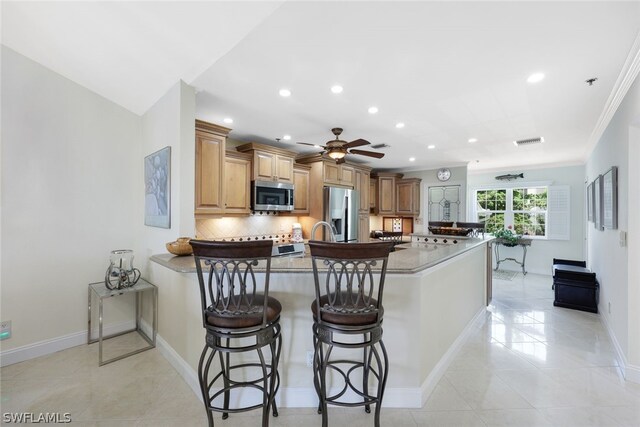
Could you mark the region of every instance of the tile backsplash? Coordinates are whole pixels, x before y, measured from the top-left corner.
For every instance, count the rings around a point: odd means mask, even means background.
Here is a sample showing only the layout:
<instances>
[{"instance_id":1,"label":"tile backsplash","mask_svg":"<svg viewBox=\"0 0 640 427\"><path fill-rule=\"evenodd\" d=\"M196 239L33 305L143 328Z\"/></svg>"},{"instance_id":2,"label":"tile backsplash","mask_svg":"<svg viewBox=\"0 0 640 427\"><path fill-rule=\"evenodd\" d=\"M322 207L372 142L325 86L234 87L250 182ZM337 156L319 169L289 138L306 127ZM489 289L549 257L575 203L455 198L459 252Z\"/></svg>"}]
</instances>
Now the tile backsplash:
<instances>
[{"instance_id":1,"label":"tile backsplash","mask_svg":"<svg viewBox=\"0 0 640 427\"><path fill-rule=\"evenodd\" d=\"M246 217L229 217L210 219L196 219L196 237L203 239L221 239L252 236L287 236L291 234L293 223L299 222L298 216L260 215L259 214Z\"/></svg>"}]
</instances>

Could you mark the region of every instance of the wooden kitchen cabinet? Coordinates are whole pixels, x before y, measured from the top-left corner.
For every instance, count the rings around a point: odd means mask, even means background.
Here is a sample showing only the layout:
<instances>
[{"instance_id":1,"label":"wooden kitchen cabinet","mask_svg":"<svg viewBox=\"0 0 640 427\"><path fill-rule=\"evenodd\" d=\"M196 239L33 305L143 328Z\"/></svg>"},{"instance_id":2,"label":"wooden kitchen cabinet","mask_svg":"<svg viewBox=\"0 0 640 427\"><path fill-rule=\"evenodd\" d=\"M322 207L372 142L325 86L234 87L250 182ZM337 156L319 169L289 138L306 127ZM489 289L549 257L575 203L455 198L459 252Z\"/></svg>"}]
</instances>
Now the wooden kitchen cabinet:
<instances>
[{"instance_id":1,"label":"wooden kitchen cabinet","mask_svg":"<svg viewBox=\"0 0 640 427\"><path fill-rule=\"evenodd\" d=\"M323 161L323 181L325 185L333 185L354 187L355 181L355 170L352 166L345 164L336 164L334 160Z\"/></svg>"},{"instance_id":2,"label":"wooden kitchen cabinet","mask_svg":"<svg viewBox=\"0 0 640 427\"><path fill-rule=\"evenodd\" d=\"M363 214L359 214L358 237L358 242L363 243L369 243L370 239L369 221L370 217L368 213Z\"/></svg>"},{"instance_id":3,"label":"wooden kitchen cabinet","mask_svg":"<svg viewBox=\"0 0 640 427\"><path fill-rule=\"evenodd\" d=\"M309 194L310 166L298 164L294 164L293 172L294 192L294 210L290 213L295 214L309 214L309 203L310 199Z\"/></svg>"},{"instance_id":4,"label":"wooden kitchen cabinet","mask_svg":"<svg viewBox=\"0 0 640 427\"><path fill-rule=\"evenodd\" d=\"M224 188L225 200L224 212L226 215L233 214L249 215L251 211L251 193L250 189L251 181L252 160L251 155L227 150L225 158L225 184Z\"/></svg>"},{"instance_id":5,"label":"wooden kitchen cabinet","mask_svg":"<svg viewBox=\"0 0 640 427\"><path fill-rule=\"evenodd\" d=\"M370 177L370 185L369 198L369 202L370 212L374 212L376 210L377 188L377 179L373 178Z\"/></svg>"},{"instance_id":6,"label":"wooden kitchen cabinet","mask_svg":"<svg viewBox=\"0 0 640 427\"><path fill-rule=\"evenodd\" d=\"M196 119L196 133L195 140L196 150L195 181L195 215L219 215L224 212L225 194L224 188L225 176L225 164L226 138L231 129L202 121Z\"/></svg>"},{"instance_id":7,"label":"wooden kitchen cabinet","mask_svg":"<svg viewBox=\"0 0 640 427\"><path fill-rule=\"evenodd\" d=\"M268 181L272 181L290 183L294 182L293 166L296 153L291 151L256 143L247 143L237 147L237 151L250 153L253 157L253 163L252 180Z\"/></svg>"},{"instance_id":8,"label":"wooden kitchen cabinet","mask_svg":"<svg viewBox=\"0 0 640 427\"><path fill-rule=\"evenodd\" d=\"M420 186L421 180L417 178L408 178L406 179L400 179L396 181L396 205L395 214L401 216L419 216L420 212Z\"/></svg>"},{"instance_id":9,"label":"wooden kitchen cabinet","mask_svg":"<svg viewBox=\"0 0 640 427\"><path fill-rule=\"evenodd\" d=\"M372 174L372 176L376 181L374 213L378 215L394 215L396 206L396 179L402 178L402 174L379 172L381 173Z\"/></svg>"},{"instance_id":10,"label":"wooden kitchen cabinet","mask_svg":"<svg viewBox=\"0 0 640 427\"><path fill-rule=\"evenodd\" d=\"M364 170L359 168L354 168L354 189L359 192L359 214L369 214L370 206L370 174L368 170Z\"/></svg>"}]
</instances>

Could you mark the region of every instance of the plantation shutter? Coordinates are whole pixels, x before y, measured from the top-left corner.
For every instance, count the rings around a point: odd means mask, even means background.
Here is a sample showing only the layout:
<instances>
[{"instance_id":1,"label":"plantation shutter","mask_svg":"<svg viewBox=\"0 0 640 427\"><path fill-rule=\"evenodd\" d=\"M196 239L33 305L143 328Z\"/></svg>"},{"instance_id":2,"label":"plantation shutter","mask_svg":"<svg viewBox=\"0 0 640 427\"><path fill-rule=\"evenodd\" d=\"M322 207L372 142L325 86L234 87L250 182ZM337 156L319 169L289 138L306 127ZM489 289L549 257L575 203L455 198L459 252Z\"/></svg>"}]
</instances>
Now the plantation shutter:
<instances>
[{"instance_id":1,"label":"plantation shutter","mask_svg":"<svg viewBox=\"0 0 640 427\"><path fill-rule=\"evenodd\" d=\"M570 240L570 186L548 186L547 227L547 238L554 240Z\"/></svg>"}]
</instances>

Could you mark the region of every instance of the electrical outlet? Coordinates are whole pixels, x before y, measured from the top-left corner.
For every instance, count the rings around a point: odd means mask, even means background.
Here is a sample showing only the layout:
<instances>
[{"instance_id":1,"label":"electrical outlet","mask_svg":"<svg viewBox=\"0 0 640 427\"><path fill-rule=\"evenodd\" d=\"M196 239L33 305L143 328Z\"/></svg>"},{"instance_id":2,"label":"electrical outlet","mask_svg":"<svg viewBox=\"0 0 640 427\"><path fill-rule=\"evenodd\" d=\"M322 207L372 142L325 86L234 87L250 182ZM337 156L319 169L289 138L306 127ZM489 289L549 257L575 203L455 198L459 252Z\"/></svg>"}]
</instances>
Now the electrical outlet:
<instances>
[{"instance_id":1,"label":"electrical outlet","mask_svg":"<svg viewBox=\"0 0 640 427\"><path fill-rule=\"evenodd\" d=\"M8 321L4 321L0 322L0 340L10 339L11 335L11 322L9 319Z\"/></svg>"},{"instance_id":2,"label":"electrical outlet","mask_svg":"<svg viewBox=\"0 0 640 427\"><path fill-rule=\"evenodd\" d=\"M314 351L307 351L306 356L306 366L308 367L312 367L313 363Z\"/></svg>"}]
</instances>

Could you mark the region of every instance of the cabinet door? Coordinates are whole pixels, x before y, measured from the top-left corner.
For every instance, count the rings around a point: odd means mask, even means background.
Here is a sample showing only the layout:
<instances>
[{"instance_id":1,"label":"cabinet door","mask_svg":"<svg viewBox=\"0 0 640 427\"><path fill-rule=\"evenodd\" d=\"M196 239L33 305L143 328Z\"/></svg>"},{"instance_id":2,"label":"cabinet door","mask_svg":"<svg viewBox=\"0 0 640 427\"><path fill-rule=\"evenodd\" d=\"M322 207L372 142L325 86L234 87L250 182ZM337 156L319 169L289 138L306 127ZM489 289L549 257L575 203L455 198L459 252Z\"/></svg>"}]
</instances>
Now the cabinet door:
<instances>
[{"instance_id":1,"label":"cabinet door","mask_svg":"<svg viewBox=\"0 0 640 427\"><path fill-rule=\"evenodd\" d=\"M293 169L294 189L294 208L293 213L300 214L309 214L309 171L304 169Z\"/></svg>"},{"instance_id":2,"label":"cabinet door","mask_svg":"<svg viewBox=\"0 0 640 427\"><path fill-rule=\"evenodd\" d=\"M276 168L276 155L272 153L264 152L255 150L254 155L253 180L272 181L275 179L276 174L275 166Z\"/></svg>"},{"instance_id":3,"label":"cabinet door","mask_svg":"<svg viewBox=\"0 0 640 427\"><path fill-rule=\"evenodd\" d=\"M294 168L293 170L294 159L290 157L278 155L276 157L276 170L275 177L278 182L285 182L294 183Z\"/></svg>"},{"instance_id":4,"label":"cabinet door","mask_svg":"<svg viewBox=\"0 0 640 427\"><path fill-rule=\"evenodd\" d=\"M226 138L222 136L200 131L196 131L196 162L195 173L196 177L195 190L195 214L221 214L224 209L224 161Z\"/></svg>"},{"instance_id":5,"label":"cabinet door","mask_svg":"<svg viewBox=\"0 0 640 427\"><path fill-rule=\"evenodd\" d=\"M359 214L359 220L358 241L361 243L366 243L370 241L369 234L370 234L369 227L369 214Z\"/></svg>"},{"instance_id":6,"label":"cabinet door","mask_svg":"<svg viewBox=\"0 0 640 427\"><path fill-rule=\"evenodd\" d=\"M420 199L421 201L420 192L420 182L415 182L413 186L413 213L416 217L420 215Z\"/></svg>"},{"instance_id":7,"label":"cabinet door","mask_svg":"<svg viewBox=\"0 0 640 427\"><path fill-rule=\"evenodd\" d=\"M334 163L325 162L323 165L323 175L324 179L323 180L325 184L340 184L340 166Z\"/></svg>"},{"instance_id":8,"label":"cabinet door","mask_svg":"<svg viewBox=\"0 0 640 427\"><path fill-rule=\"evenodd\" d=\"M368 214L370 207L369 197L370 193L370 174L364 171L356 169L355 172L355 180L354 187L359 193L360 202L359 205L359 212L362 214Z\"/></svg>"},{"instance_id":9,"label":"cabinet door","mask_svg":"<svg viewBox=\"0 0 640 427\"><path fill-rule=\"evenodd\" d=\"M379 177L378 180L378 214L394 214L395 208L395 178L391 177Z\"/></svg>"},{"instance_id":10,"label":"cabinet door","mask_svg":"<svg viewBox=\"0 0 640 427\"><path fill-rule=\"evenodd\" d=\"M225 213L229 214L233 213L250 214L250 192L251 170L251 162L245 159L225 158Z\"/></svg>"},{"instance_id":11,"label":"cabinet door","mask_svg":"<svg viewBox=\"0 0 640 427\"><path fill-rule=\"evenodd\" d=\"M355 184L355 170L353 167L342 164L339 169L339 179L341 185L354 186Z\"/></svg>"},{"instance_id":12,"label":"cabinet door","mask_svg":"<svg viewBox=\"0 0 640 427\"><path fill-rule=\"evenodd\" d=\"M396 186L396 213L404 215L413 215L414 203L413 199L414 197L414 187L413 182L398 182Z\"/></svg>"},{"instance_id":13,"label":"cabinet door","mask_svg":"<svg viewBox=\"0 0 640 427\"><path fill-rule=\"evenodd\" d=\"M376 179L372 179L370 178L369 184L370 188L369 195L369 204L370 210L376 210L377 188L377 181Z\"/></svg>"}]
</instances>

